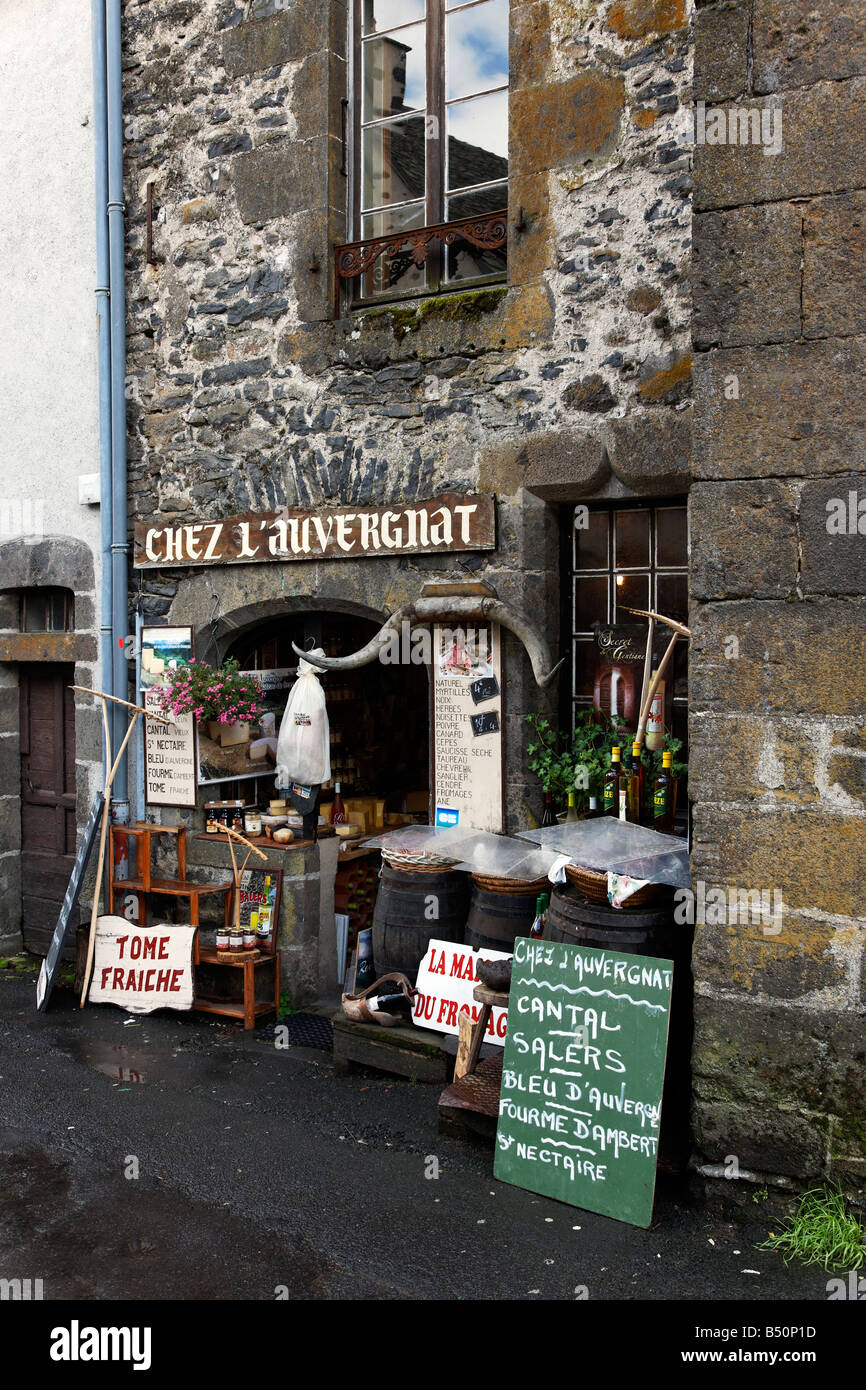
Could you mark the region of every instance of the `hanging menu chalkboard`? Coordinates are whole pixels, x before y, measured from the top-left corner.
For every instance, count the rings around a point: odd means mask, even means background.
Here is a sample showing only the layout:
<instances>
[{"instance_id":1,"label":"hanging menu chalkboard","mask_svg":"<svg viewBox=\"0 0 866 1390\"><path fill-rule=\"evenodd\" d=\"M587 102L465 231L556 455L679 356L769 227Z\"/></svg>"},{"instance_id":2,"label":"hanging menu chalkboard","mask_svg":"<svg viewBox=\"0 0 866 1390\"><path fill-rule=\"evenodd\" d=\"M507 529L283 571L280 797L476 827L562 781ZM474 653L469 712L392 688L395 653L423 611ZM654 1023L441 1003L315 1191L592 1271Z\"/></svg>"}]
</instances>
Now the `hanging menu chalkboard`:
<instances>
[{"instance_id":1,"label":"hanging menu chalkboard","mask_svg":"<svg viewBox=\"0 0 866 1390\"><path fill-rule=\"evenodd\" d=\"M468 827L500 834L504 830L501 659L500 630L498 624L470 624L464 627L434 626L433 719L433 744L434 816L436 825Z\"/></svg>"},{"instance_id":2,"label":"hanging menu chalkboard","mask_svg":"<svg viewBox=\"0 0 866 1390\"><path fill-rule=\"evenodd\" d=\"M622 954L599 949L518 938L515 948L494 1167L495 1177L538 1193L642 1227L651 1223L673 971L671 960Z\"/></svg>"}]
</instances>

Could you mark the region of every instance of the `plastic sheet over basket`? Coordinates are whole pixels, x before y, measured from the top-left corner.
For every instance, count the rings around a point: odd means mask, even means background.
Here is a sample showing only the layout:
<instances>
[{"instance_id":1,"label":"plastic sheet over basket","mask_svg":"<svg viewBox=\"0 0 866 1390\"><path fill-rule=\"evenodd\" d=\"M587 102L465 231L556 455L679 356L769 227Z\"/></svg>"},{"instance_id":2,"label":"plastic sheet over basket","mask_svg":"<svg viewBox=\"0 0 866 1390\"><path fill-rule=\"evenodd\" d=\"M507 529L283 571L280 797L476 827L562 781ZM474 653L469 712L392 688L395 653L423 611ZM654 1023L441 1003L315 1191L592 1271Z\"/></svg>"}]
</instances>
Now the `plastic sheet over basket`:
<instances>
[{"instance_id":1,"label":"plastic sheet over basket","mask_svg":"<svg viewBox=\"0 0 866 1390\"><path fill-rule=\"evenodd\" d=\"M426 826L413 826L390 831L365 841L366 846L381 848L391 853L432 854L452 859L455 867L469 872L507 879L531 881L545 877L558 856L556 851L527 844L526 840L497 835L468 827L443 829Z\"/></svg>"},{"instance_id":2,"label":"plastic sheet over basket","mask_svg":"<svg viewBox=\"0 0 866 1390\"><path fill-rule=\"evenodd\" d=\"M568 856L576 865L601 872L612 871L656 883L677 887L690 887L689 856L687 844L678 837L659 833L651 829L608 816L589 820L567 823L542 829L519 832L519 837L540 844L546 849Z\"/></svg>"}]
</instances>

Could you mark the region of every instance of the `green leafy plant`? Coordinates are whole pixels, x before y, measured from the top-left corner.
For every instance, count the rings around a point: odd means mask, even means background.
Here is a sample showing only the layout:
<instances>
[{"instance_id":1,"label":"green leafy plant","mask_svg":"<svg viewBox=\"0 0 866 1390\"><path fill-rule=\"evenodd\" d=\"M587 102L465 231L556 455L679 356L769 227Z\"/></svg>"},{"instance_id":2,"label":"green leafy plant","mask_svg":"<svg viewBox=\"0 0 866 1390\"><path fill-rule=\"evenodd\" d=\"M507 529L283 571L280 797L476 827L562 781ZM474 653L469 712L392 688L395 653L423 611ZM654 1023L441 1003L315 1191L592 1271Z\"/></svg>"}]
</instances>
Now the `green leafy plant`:
<instances>
[{"instance_id":1,"label":"green leafy plant","mask_svg":"<svg viewBox=\"0 0 866 1390\"><path fill-rule=\"evenodd\" d=\"M191 712L198 722L213 721L228 724L251 722L263 711L263 689L258 680L248 674L241 673L237 661L229 658L219 669L203 662L197 663L194 659L171 672L160 701L163 712L177 716Z\"/></svg>"},{"instance_id":2,"label":"green leafy plant","mask_svg":"<svg viewBox=\"0 0 866 1390\"><path fill-rule=\"evenodd\" d=\"M598 798L602 795L604 774L609 766L611 747L624 741L626 726L619 717L610 718L593 708L576 711L574 729L571 736L554 727L548 718L537 712L525 716L534 736L527 745L528 765L557 806L565 807L569 792L575 792L575 805L580 810L587 809L591 795Z\"/></svg>"},{"instance_id":3,"label":"green leafy plant","mask_svg":"<svg viewBox=\"0 0 866 1390\"><path fill-rule=\"evenodd\" d=\"M280 1000L279 1019L290 1016L298 1012L291 1004L290 999L289 991L285 989L281 991Z\"/></svg>"},{"instance_id":4,"label":"green leafy plant","mask_svg":"<svg viewBox=\"0 0 866 1390\"><path fill-rule=\"evenodd\" d=\"M786 1265L795 1258L807 1265L818 1264L827 1272L840 1269L853 1270L860 1268L866 1259L865 1233L859 1219L847 1210L844 1198L838 1186L829 1185L806 1192L801 1199L795 1217L781 1234L770 1234L767 1240L756 1248L764 1250L775 1250L781 1253Z\"/></svg>"}]
</instances>

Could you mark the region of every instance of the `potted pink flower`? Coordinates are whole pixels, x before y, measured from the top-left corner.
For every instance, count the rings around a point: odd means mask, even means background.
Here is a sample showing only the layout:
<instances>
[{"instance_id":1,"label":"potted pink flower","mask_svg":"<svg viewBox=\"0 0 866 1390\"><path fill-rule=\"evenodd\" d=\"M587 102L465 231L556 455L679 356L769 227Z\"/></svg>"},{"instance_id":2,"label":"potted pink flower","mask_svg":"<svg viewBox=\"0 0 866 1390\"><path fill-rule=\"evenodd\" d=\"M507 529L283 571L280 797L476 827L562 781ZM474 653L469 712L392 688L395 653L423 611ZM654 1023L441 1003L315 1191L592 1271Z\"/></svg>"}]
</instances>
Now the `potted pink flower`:
<instances>
[{"instance_id":1,"label":"potted pink flower","mask_svg":"<svg viewBox=\"0 0 866 1390\"><path fill-rule=\"evenodd\" d=\"M206 725L209 737L223 747L249 742L250 725L263 711L263 691L260 683L253 676L240 672L237 661L229 658L219 669L194 659L171 672L161 698L162 711L177 716L191 712L200 725Z\"/></svg>"}]
</instances>

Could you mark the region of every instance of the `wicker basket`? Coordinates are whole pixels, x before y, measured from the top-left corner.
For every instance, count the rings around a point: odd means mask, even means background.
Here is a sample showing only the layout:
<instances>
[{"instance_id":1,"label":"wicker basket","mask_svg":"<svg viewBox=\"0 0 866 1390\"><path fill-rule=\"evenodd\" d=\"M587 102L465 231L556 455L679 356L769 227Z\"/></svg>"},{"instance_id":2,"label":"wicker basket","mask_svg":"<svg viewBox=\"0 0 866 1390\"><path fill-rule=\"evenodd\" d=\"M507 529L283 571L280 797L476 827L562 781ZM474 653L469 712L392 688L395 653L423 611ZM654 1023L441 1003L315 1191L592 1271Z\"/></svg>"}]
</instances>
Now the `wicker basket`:
<instances>
[{"instance_id":1,"label":"wicker basket","mask_svg":"<svg viewBox=\"0 0 866 1390\"><path fill-rule=\"evenodd\" d=\"M537 894L551 888L549 880L545 877L530 880L520 879L510 879L480 874L473 874L472 878L474 883L483 890L504 895L526 895L532 893Z\"/></svg>"},{"instance_id":2,"label":"wicker basket","mask_svg":"<svg viewBox=\"0 0 866 1390\"><path fill-rule=\"evenodd\" d=\"M391 867L401 871L421 873L454 871L455 860L436 855L404 853L382 849L382 857Z\"/></svg>"},{"instance_id":3,"label":"wicker basket","mask_svg":"<svg viewBox=\"0 0 866 1390\"><path fill-rule=\"evenodd\" d=\"M565 868L566 877L569 883L577 889L591 902L602 905L608 905L608 895L607 874L593 871L569 863ZM647 884L627 899L625 906L629 908L637 908L649 905L659 897L660 885L654 884Z\"/></svg>"}]
</instances>

